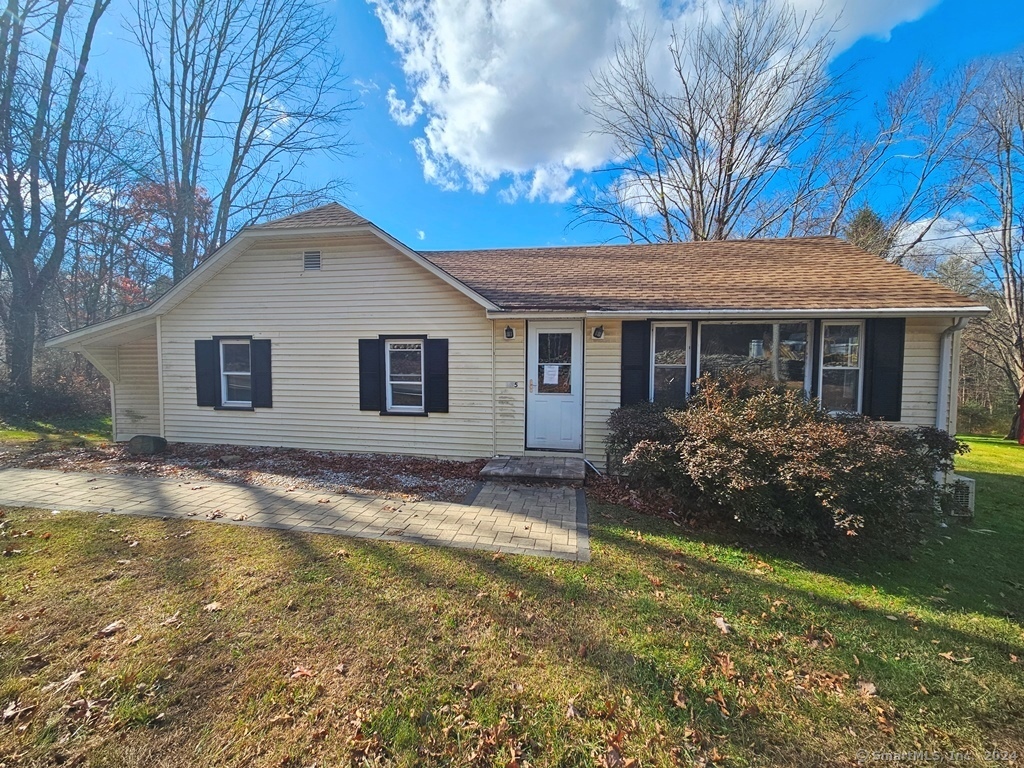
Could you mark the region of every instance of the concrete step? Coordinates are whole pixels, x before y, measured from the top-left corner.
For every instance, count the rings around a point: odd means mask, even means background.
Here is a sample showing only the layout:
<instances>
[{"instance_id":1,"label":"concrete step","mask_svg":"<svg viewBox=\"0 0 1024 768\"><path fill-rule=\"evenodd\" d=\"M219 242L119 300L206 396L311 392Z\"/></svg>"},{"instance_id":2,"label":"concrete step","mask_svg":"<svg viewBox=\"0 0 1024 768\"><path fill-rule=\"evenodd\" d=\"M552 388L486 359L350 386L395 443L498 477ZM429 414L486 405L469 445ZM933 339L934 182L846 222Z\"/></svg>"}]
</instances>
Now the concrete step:
<instances>
[{"instance_id":1,"label":"concrete step","mask_svg":"<svg viewBox=\"0 0 1024 768\"><path fill-rule=\"evenodd\" d=\"M584 459L575 457L514 457L500 456L490 460L480 472L482 479L521 483L538 482L547 482L563 484L578 484L584 482L586 474Z\"/></svg>"}]
</instances>

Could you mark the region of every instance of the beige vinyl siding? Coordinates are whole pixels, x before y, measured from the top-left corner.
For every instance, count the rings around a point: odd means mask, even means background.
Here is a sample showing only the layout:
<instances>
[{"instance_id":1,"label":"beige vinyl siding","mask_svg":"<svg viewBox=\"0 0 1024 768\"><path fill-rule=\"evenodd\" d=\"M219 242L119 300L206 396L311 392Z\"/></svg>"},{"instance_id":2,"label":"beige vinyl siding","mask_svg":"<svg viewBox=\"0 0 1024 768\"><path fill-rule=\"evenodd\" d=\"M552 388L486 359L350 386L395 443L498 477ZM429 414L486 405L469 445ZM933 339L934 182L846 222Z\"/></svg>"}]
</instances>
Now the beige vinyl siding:
<instances>
[{"instance_id":1,"label":"beige vinyl siding","mask_svg":"<svg viewBox=\"0 0 1024 768\"><path fill-rule=\"evenodd\" d=\"M118 346L114 352L116 359L117 382L113 384L114 424L114 441L125 441L138 434L160 435L157 348L156 337L149 337Z\"/></svg>"},{"instance_id":2,"label":"beige vinyl siding","mask_svg":"<svg viewBox=\"0 0 1024 768\"><path fill-rule=\"evenodd\" d=\"M607 422L610 413L620 405L621 352L621 321L587 320L584 331L585 357L584 383L585 387L584 412L584 452L586 457L601 469L605 466L605 439L608 433ZM593 339L593 329L602 325L605 333L601 339Z\"/></svg>"},{"instance_id":3,"label":"beige vinyl siding","mask_svg":"<svg viewBox=\"0 0 1024 768\"><path fill-rule=\"evenodd\" d=\"M282 446L350 452L375 452L438 456L468 459L491 455L493 448L491 325L483 308L378 239L364 236L330 241L283 242L251 248L162 318L165 435L170 441ZM383 415L359 410L358 371L358 340L386 334L421 334L449 340L449 413L420 416ZM273 407L252 412L222 411L196 406L194 341L218 335L246 335L271 340ZM303 273L302 253L314 249L322 250L322 270Z\"/></svg>"},{"instance_id":4,"label":"beige vinyl siding","mask_svg":"<svg viewBox=\"0 0 1024 768\"><path fill-rule=\"evenodd\" d=\"M950 318L907 318L904 360L904 373L901 422L913 426L935 426L938 392L940 337L943 330L953 323Z\"/></svg>"},{"instance_id":5,"label":"beige vinyl siding","mask_svg":"<svg viewBox=\"0 0 1024 768\"><path fill-rule=\"evenodd\" d=\"M494 440L494 452L498 455L523 455L525 446L525 416L526 386L525 376L526 362L526 326L523 320L493 320L495 429ZM508 325L514 329L515 337L511 340L505 339L505 329Z\"/></svg>"}]
</instances>

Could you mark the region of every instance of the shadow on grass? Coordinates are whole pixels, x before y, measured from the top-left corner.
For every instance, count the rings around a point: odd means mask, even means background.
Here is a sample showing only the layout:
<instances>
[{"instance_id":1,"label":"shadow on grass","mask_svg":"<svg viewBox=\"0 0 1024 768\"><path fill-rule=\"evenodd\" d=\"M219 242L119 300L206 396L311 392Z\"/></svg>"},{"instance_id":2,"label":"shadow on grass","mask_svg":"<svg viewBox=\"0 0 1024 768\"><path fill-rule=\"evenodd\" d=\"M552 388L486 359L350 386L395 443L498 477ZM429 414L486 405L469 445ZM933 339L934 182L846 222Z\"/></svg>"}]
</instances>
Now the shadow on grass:
<instances>
[{"instance_id":1,"label":"shadow on grass","mask_svg":"<svg viewBox=\"0 0 1024 768\"><path fill-rule=\"evenodd\" d=\"M946 606L928 600L943 564L921 561L902 568L885 558L853 564L814 560L807 571L763 546L736 546L615 508L591 508L593 561L582 564L308 534L204 524L202 519L149 521L107 516L87 525L61 567L76 577L131 557L139 574L120 584L115 607L101 605L77 631L88 633L119 611L142 611L149 600L182 609L182 629L159 629L146 657L167 668L166 723L159 731L128 728L104 747L109 764L123 764L130 744L140 765L180 764L199 754L236 755L218 763L307 765L315 754L326 765L352 758L332 740L358 718L364 736L378 738L383 762L445 765L478 751L488 729L501 729L532 764L591 765L620 728L627 736L623 750L650 750L650 764L669 764L669 747L682 745L702 760L717 750L738 763L850 764L855 746L910 748L919 740L929 749L1024 742L1024 683L1007 656L1024 656L1019 626L1002 620L980 600L965 597L976 616L950 610L963 585L953 581ZM857 605L849 598L872 587L922 601L888 613L876 603ZM149 532L136 554L107 527ZM942 555L978 535L953 529ZM47 636L43 631L7 647L24 654ZM858 677L877 685L877 697L858 696ZM314 667L315 678L290 677L301 664ZM211 599L225 603L223 613L201 610ZM724 635L713 621L718 614L733 627ZM330 673L339 660L351 667L345 676ZM28 579L32 564L18 564L18 579ZM875 578L869 566L887 567L890 575ZM986 478L978 490L991 495L994 481ZM1011 482L1000 493L1024 497ZM983 547L950 557L983 556ZM893 732L879 728L879 707ZM288 728L267 724L287 714ZM485 693L468 693L478 679ZM569 701L579 714L566 718Z\"/></svg>"}]
</instances>

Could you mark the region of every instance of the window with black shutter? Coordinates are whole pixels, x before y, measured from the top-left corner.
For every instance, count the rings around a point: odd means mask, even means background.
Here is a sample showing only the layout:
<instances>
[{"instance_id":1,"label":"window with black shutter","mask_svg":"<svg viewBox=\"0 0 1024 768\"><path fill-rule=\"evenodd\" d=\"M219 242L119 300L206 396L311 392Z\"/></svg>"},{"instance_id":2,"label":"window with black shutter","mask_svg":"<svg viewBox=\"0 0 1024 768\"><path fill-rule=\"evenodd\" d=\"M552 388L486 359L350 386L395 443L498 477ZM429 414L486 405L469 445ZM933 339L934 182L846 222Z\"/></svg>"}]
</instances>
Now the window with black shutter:
<instances>
[{"instance_id":1,"label":"window with black shutter","mask_svg":"<svg viewBox=\"0 0 1024 768\"><path fill-rule=\"evenodd\" d=\"M396 335L359 340L359 396L360 410L378 412L383 415L426 415L432 413L447 413L449 409L449 384L448 339L431 339L424 336L408 336Z\"/></svg>"},{"instance_id":2,"label":"window with black shutter","mask_svg":"<svg viewBox=\"0 0 1024 768\"><path fill-rule=\"evenodd\" d=\"M228 410L249 410L272 407L271 342L267 339L253 339L249 337L215 337L211 339L195 340L195 359L197 406Z\"/></svg>"}]
</instances>

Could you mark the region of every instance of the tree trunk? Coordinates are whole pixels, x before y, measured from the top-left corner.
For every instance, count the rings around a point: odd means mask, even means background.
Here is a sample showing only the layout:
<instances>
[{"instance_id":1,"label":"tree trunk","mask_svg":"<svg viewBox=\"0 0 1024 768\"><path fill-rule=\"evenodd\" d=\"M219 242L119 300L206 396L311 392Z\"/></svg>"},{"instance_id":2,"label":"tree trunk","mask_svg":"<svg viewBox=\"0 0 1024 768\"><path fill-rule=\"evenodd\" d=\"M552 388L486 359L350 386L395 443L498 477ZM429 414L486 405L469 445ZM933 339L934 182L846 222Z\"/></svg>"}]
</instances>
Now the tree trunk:
<instances>
[{"instance_id":1,"label":"tree trunk","mask_svg":"<svg viewBox=\"0 0 1024 768\"><path fill-rule=\"evenodd\" d=\"M20 395L29 395L32 388L32 375L38 306L39 302L31 285L16 278L12 282L12 293L6 327L6 341L10 381L15 392Z\"/></svg>"}]
</instances>

